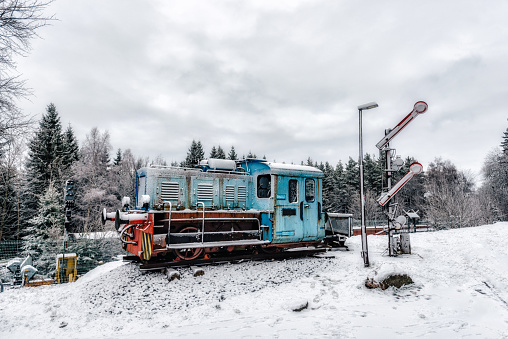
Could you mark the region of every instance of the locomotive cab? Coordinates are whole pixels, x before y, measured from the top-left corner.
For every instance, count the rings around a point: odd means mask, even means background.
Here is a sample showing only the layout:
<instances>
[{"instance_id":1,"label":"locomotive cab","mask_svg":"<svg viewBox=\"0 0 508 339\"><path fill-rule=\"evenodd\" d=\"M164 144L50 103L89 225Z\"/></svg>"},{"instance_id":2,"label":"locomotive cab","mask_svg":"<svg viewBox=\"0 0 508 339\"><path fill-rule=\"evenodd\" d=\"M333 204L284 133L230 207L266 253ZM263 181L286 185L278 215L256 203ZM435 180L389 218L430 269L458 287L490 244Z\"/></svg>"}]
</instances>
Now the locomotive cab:
<instances>
[{"instance_id":1,"label":"locomotive cab","mask_svg":"<svg viewBox=\"0 0 508 339\"><path fill-rule=\"evenodd\" d=\"M309 166L274 163L253 159L246 159L239 164L252 176L255 187L253 194L252 208L262 211L263 224L268 227L268 238L271 242L271 246L289 247L305 245L306 242L319 242L325 237L324 222L322 210L322 181L323 173L318 169Z\"/></svg>"}]
</instances>

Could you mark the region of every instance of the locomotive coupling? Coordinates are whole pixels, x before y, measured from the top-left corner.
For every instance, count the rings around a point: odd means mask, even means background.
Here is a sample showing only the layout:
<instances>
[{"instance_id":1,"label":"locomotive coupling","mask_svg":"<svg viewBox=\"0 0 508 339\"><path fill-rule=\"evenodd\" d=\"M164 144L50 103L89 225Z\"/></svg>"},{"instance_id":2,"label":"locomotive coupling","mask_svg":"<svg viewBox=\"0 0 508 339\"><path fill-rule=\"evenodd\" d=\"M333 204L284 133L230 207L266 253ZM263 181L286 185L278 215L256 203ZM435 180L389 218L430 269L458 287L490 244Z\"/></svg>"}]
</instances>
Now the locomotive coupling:
<instances>
[{"instance_id":1,"label":"locomotive coupling","mask_svg":"<svg viewBox=\"0 0 508 339\"><path fill-rule=\"evenodd\" d=\"M121 232L123 228L122 225L127 224L132 221L143 223L148 220L148 213L140 213L126 212L119 210L115 212L109 212L104 208L101 215L102 224L104 225L107 221L115 221L115 229L119 232Z\"/></svg>"},{"instance_id":2,"label":"locomotive coupling","mask_svg":"<svg viewBox=\"0 0 508 339\"><path fill-rule=\"evenodd\" d=\"M132 211L128 212L124 212L119 210L117 210L115 214L115 227L118 232L121 232L123 228L121 225L127 224L131 222L143 223L148 220L148 213L133 213Z\"/></svg>"},{"instance_id":3,"label":"locomotive coupling","mask_svg":"<svg viewBox=\"0 0 508 339\"><path fill-rule=\"evenodd\" d=\"M101 217L102 225L105 225L106 221L115 221L115 212L107 212L106 208L104 208L101 214Z\"/></svg>"}]
</instances>

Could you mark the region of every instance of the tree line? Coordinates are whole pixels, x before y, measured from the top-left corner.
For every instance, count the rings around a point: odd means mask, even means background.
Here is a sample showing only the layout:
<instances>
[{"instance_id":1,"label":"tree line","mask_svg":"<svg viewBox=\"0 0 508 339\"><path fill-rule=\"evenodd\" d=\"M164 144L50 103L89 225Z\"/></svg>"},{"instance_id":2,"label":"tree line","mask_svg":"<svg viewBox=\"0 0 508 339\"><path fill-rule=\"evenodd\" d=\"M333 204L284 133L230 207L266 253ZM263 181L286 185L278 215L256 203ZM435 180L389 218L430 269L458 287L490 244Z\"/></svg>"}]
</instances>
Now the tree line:
<instances>
[{"instance_id":1,"label":"tree line","mask_svg":"<svg viewBox=\"0 0 508 339\"><path fill-rule=\"evenodd\" d=\"M199 165L200 161L206 158L202 143L199 141L193 140L188 150L187 154L186 159L180 162L176 161L171 164L172 166L189 167L193 167ZM219 144L216 148L215 144L211 149L208 158L218 159L239 160L240 158L236 151L235 147L231 145L231 148L227 155L221 146ZM241 159L251 158L257 158L257 155L249 150L247 155L242 155ZM266 156L263 156L263 159L266 159Z\"/></svg>"},{"instance_id":2,"label":"tree line","mask_svg":"<svg viewBox=\"0 0 508 339\"><path fill-rule=\"evenodd\" d=\"M135 190L135 176L138 169L149 164L168 165L161 156L154 159L136 156L128 149L117 149L113 160L109 133L93 127L80 145L70 125L63 129L58 112L54 104L50 104L27 143L28 152L24 162L19 162L21 148L13 142L7 143L0 149L0 239L24 239L34 243L38 239L57 238L63 234L63 192L66 179L74 180L76 188L76 206L73 212L72 232L91 232L104 231L100 218L102 208L117 209L123 196L133 197ZM483 184L477 189L473 176L466 171L460 171L450 161L437 158L430 164L424 173L414 177L394 199L400 210L414 210L437 227L446 228L471 226L506 219L508 212L508 169L508 128L502 138L501 147L486 158L483 170L484 178ZM309 157L303 164L319 168L323 173L323 211L353 214L356 218L360 215L359 174L358 162L351 157L346 163L338 162L334 167L328 162L317 163ZM384 159L367 153L364 157L364 178L367 219L383 221L386 217L376 201L386 188L383 166ZM202 142L193 140L184 160L170 165L190 167L195 166L206 157ZM227 155L221 146L213 145L207 158L230 159L235 160L239 158L233 145ZM394 182L400 179L417 159L408 156L401 170L394 173ZM241 158L256 158L255 154L250 151Z\"/></svg>"}]
</instances>

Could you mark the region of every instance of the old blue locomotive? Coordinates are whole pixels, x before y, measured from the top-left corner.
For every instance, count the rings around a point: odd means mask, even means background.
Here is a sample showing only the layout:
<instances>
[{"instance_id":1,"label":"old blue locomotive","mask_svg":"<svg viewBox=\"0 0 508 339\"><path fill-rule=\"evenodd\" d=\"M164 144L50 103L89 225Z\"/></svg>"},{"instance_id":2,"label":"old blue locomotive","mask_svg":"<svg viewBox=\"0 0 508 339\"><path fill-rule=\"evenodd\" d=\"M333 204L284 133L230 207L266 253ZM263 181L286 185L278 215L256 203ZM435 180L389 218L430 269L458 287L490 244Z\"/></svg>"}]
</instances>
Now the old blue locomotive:
<instances>
[{"instance_id":1,"label":"old blue locomotive","mask_svg":"<svg viewBox=\"0 0 508 339\"><path fill-rule=\"evenodd\" d=\"M139 169L136 176L136 193L133 207L129 198L124 198L122 209L112 212L103 211L103 222L113 220L126 250L144 261L165 260L193 260L206 259L217 254L238 251L280 251L297 247L322 246L325 237L342 243L351 232L350 218L343 215L324 213L322 209L322 182L323 174L319 169L309 166L276 163L255 159L249 159L238 161L218 159L202 160L198 168L167 167L147 167Z\"/></svg>"}]
</instances>

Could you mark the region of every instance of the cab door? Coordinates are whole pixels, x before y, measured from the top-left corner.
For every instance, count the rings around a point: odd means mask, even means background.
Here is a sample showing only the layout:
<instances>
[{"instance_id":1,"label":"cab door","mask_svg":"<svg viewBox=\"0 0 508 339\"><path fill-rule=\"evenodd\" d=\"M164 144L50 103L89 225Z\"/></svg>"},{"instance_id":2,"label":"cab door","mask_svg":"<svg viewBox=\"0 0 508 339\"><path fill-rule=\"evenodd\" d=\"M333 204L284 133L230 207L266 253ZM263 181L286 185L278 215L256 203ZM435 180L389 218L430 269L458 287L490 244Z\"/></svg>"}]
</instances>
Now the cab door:
<instances>
[{"instance_id":1,"label":"cab door","mask_svg":"<svg viewBox=\"0 0 508 339\"><path fill-rule=\"evenodd\" d=\"M318 239L319 230L320 202L319 198L320 196L318 178L301 178L302 186L300 190L301 194L300 202L300 206L303 230L303 241L309 241Z\"/></svg>"},{"instance_id":2,"label":"cab door","mask_svg":"<svg viewBox=\"0 0 508 339\"><path fill-rule=\"evenodd\" d=\"M301 213L301 182L298 177L276 175L274 178L274 232L273 243L285 243L302 241L304 234L304 219Z\"/></svg>"}]
</instances>

